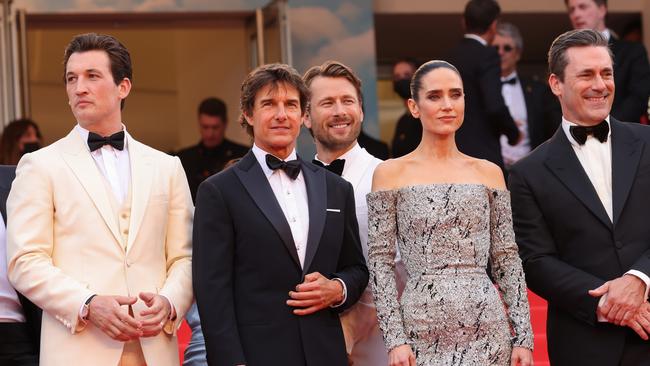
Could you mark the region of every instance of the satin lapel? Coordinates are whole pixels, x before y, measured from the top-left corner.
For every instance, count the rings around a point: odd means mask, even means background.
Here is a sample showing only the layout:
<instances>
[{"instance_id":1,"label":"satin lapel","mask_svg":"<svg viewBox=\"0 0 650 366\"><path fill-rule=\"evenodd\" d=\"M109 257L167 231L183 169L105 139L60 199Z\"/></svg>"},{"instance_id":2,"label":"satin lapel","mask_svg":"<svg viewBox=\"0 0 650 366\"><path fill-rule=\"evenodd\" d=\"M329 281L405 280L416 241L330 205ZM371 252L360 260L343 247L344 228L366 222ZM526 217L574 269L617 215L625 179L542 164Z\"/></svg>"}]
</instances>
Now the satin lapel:
<instances>
[{"instance_id":1,"label":"satin lapel","mask_svg":"<svg viewBox=\"0 0 650 366\"><path fill-rule=\"evenodd\" d=\"M611 136L612 162L612 186L613 216L615 226L624 207L635 177L644 145L643 141L635 137L625 125L610 117L610 122L612 130Z\"/></svg>"},{"instance_id":2,"label":"satin lapel","mask_svg":"<svg viewBox=\"0 0 650 366\"><path fill-rule=\"evenodd\" d=\"M325 169L319 169L315 166L305 163L301 158L302 171L305 181L308 199L309 215L309 228L305 259L303 270L303 275L307 274L318 248L325 224L327 204L327 190L325 173ZM341 210L342 207L335 207Z\"/></svg>"},{"instance_id":3,"label":"satin lapel","mask_svg":"<svg viewBox=\"0 0 650 366\"><path fill-rule=\"evenodd\" d=\"M154 168L151 157L140 143L127 134L127 140L131 173L131 213L127 249L127 253L130 251L136 238L145 213L150 196L151 187L153 183L154 175Z\"/></svg>"},{"instance_id":4,"label":"satin lapel","mask_svg":"<svg viewBox=\"0 0 650 366\"><path fill-rule=\"evenodd\" d=\"M77 132L74 130L69 133L63 146L63 159L70 168L86 192L101 215L109 229L116 239L115 244L122 249L120 242L120 236L118 226L113 213L105 186L102 180L101 174L92 156L84 145L85 143L81 138Z\"/></svg>"},{"instance_id":5,"label":"satin lapel","mask_svg":"<svg viewBox=\"0 0 650 366\"><path fill-rule=\"evenodd\" d=\"M527 115L527 126L529 137L531 144L535 141L537 141L537 137L538 133L537 129L540 121L535 121L535 113L534 106L531 101L533 100L533 89L527 79L521 78L519 79L523 93L526 107Z\"/></svg>"},{"instance_id":6,"label":"satin lapel","mask_svg":"<svg viewBox=\"0 0 650 366\"><path fill-rule=\"evenodd\" d=\"M612 224L592 184L577 157L561 126L560 126L553 137L549 141L549 145L548 155L545 164L558 179L608 228L612 229Z\"/></svg>"},{"instance_id":7,"label":"satin lapel","mask_svg":"<svg viewBox=\"0 0 650 366\"><path fill-rule=\"evenodd\" d=\"M281 238L286 248L298 267L300 269L300 263L291 231L289 225L268 181L251 150L250 150L234 168L234 171L242 183L244 187L255 203L272 225Z\"/></svg>"}]
</instances>

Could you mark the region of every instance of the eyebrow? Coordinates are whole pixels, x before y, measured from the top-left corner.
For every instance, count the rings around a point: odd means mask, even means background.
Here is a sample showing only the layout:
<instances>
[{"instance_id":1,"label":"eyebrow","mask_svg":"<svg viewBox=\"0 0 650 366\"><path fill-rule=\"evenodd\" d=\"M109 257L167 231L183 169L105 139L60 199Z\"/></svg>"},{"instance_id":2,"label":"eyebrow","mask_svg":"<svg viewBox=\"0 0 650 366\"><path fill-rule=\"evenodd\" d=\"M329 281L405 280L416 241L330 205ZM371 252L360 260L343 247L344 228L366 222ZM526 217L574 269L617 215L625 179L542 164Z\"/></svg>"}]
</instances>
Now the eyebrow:
<instances>
[{"instance_id":1,"label":"eyebrow","mask_svg":"<svg viewBox=\"0 0 650 366\"><path fill-rule=\"evenodd\" d=\"M434 89L426 91L427 96L428 94L439 93L443 92L443 89ZM462 92L462 88L450 88L449 91L454 92Z\"/></svg>"}]
</instances>

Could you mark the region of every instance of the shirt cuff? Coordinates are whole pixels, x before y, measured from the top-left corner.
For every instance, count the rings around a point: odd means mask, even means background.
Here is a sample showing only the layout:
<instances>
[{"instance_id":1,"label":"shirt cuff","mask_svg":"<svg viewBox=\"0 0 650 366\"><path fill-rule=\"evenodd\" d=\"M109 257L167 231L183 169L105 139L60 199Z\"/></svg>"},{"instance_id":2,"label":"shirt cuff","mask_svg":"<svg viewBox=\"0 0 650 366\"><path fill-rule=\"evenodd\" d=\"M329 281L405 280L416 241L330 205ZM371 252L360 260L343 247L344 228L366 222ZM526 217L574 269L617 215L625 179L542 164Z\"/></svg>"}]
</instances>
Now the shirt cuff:
<instances>
[{"instance_id":1,"label":"shirt cuff","mask_svg":"<svg viewBox=\"0 0 650 366\"><path fill-rule=\"evenodd\" d=\"M160 296L164 297L168 302L170 306L170 313L168 319L168 320L172 321L176 319L177 316L175 308L173 304L169 298L166 295L160 294Z\"/></svg>"},{"instance_id":2,"label":"shirt cuff","mask_svg":"<svg viewBox=\"0 0 650 366\"><path fill-rule=\"evenodd\" d=\"M340 303L331 305L330 307L332 308L336 308L341 306L346 302L347 298L347 288L345 283L342 279L338 278L334 278L332 279L341 283L343 290L343 299Z\"/></svg>"},{"instance_id":3,"label":"shirt cuff","mask_svg":"<svg viewBox=\"0 0 650 366\"><path fill-rule=\"evenodd\" d=\"M648 298L648 294L650 286L650 277L649 277L644 273L640 271L631 269L633 270L628 270L625 274L633 275L643 281L646 287L645 288L645 292L644 299L642 300L646 301Z\"/></svg>"}]
</instances>

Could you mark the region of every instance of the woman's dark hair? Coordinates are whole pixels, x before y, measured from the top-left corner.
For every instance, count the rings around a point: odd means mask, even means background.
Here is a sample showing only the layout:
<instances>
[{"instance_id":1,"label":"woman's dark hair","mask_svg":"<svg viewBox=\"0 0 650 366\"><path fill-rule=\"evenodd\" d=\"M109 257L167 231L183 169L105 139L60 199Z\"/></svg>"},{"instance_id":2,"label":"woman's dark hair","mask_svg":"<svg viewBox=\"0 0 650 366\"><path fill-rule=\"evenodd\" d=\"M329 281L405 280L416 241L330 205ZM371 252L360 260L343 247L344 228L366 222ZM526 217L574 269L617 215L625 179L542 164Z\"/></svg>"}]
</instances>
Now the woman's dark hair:
<instances>
[{"instance_id":1,"label":"woman's dark hair","mask_svg":"<svg viewBox=\"0 0 650 366\"><path fill-rule=\"evenodd\" d=\"M12 121L12 122L5 126L0 139L0 164L5 165L16 165L23 153L20 151L19 140L28 130L31 126L35 129L38 139L41 140L42 136L38 125L30 119L25 118Z\"/></svg>"},{"instance_id":2,"label":"woman's dark hair","mask_svg":"<svg viewBox=\"0 0 650 366\"><path fill-rule=\"evenodd\" d=\"M453 71L460 77L461 77L459 72L455 66L445 61L441 60L433 60L425 63L418 68L415 72L411 80L410 87L412 97L416 102L419 101L419 97L418 92L422 86L422 78L426 75L432 71L440 68L444 68L449 69Z\"/></svg>"}]
</instances>

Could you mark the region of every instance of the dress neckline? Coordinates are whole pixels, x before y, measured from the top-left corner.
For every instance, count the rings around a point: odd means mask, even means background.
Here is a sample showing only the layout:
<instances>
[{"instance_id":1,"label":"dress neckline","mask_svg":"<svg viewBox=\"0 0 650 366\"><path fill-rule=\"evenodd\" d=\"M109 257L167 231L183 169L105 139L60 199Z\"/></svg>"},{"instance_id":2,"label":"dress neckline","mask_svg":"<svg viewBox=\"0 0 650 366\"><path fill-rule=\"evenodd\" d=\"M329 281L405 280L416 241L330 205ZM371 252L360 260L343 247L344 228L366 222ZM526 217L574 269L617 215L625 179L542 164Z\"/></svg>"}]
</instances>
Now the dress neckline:
<instances>
[{"instance_id":1,"label":"dress neckline","mask_svg":"<svg viewBox=\"0 0 650 366\"><path fill-rule=\"evenodd\" d=\"M462 186L477 187L481 187L489 191L494 192L510 192L506 189L503 189L490 187L482 183L464 182L433 182L435 183L430 183L410 184L395 188L371 192L369 193L392 192L398 192L411 189L419 189L433 187Z\"/></svg>"}]
</instances>

